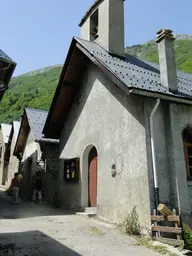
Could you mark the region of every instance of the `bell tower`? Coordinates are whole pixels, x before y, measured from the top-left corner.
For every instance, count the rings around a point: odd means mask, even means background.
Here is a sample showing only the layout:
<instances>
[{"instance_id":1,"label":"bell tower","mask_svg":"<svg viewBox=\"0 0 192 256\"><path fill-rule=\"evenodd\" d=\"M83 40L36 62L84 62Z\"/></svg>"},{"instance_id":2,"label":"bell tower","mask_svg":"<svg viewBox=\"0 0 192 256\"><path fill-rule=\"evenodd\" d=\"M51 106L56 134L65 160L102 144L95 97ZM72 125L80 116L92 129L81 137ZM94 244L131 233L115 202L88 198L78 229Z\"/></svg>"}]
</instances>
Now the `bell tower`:
<instances>
[{"instance_id":1,"label":"bell tower","mask_svg":"<svg viewBox=\"0 0 192 256\"><path fill-rule=\"evenodd\" d=\"M82 19L79 25L81 28L81 38L87 40L96 42L110 52L120 55L124 55L124 0L96 0L86 13Z\"/></svg>"}]
</instances>

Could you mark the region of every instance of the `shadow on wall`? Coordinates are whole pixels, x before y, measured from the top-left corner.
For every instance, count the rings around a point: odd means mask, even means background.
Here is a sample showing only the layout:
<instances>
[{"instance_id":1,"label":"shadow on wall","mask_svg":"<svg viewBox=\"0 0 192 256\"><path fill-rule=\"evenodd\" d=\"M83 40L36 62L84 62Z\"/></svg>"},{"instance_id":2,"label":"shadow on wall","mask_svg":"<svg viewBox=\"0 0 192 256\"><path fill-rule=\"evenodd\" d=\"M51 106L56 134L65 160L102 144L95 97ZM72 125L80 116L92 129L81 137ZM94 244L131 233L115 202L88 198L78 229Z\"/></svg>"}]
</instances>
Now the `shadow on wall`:
<instances>
[{"instance_id":1,"label":"shadow on wall","mask_svg":"<svg viewBox=\"0 0 192 256\"><path fill-rule=\"evenodd\" d=\"M37 230L34 231L32 231L13 233L6 233L0 234L0 238L1 244L0 249L0 255L3 250L1 248L4 247L5 249L4 251L6 254L8 247L10 251L12 247L12 253L8 255L29 255L33 256L37 255L46 256L60 256L64 255L67 256L79 256L81 255L63 244L57 241L43 233Z\"/></svg>"}]
</instances>

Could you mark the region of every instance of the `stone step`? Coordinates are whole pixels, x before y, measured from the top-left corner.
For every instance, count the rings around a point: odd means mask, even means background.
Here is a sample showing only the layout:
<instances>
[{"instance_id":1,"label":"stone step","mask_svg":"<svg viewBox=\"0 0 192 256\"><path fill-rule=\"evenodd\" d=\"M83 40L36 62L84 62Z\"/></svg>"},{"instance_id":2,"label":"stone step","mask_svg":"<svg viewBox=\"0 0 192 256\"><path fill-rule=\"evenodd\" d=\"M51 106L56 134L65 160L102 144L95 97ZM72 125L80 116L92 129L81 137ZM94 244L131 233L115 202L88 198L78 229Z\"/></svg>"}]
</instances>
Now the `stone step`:
<instances>
[{"instance_id":1,"label":"stone step","mask_svg":"<svg viewBox=\"0 0 192 256\"><path fill-rule=\"evenodd\" d=\"M97 212L97 208L95 207L86 207L84 211L85 213L89 213L96 214Z\"/></svg>"},{"instance_id":2,"label":"stone step","mask_svg":"<svg viewBox=\"0 0 192 256\"><path fill-rule=\"evenodd\" d=\"M96 216L96 213L90 213L82 212L78 212L75 214L85 217L91 217L89 218L94 217Z\"/></svg>"},{"instance_id":3,"label":"stone step","mask_svg":"<svg viewBox=\"0 0 192 256\"><path fill-rule=\"evenodd\" d=\"M97 208L95 207L86 207L84 210L84 212L77 212L76 214L81 216L88 217L95 217L97 213Z\"/></svg>"}]
</instances>

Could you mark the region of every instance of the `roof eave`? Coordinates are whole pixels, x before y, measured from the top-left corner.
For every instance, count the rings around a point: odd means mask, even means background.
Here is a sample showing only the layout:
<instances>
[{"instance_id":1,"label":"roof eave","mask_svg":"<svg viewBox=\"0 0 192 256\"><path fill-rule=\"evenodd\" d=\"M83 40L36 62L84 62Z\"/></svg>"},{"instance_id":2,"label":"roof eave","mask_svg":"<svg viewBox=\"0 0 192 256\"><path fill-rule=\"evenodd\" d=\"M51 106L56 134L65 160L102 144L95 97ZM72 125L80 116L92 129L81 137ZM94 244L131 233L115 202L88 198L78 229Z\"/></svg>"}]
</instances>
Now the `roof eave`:
<instances>
[{"instance_id":1,"label":"roof eave","mask_svg":"<svg viewBox=\"0 0 192 256\"><path fill-rule=\"evenodd\" d=\"M51 118L51 117L55 104L56 101L60 92L60 90L65 74L66 73L69 62L74 48L76 44L76 41L74 37L73 37L68 53L66 57L66 59L64 63L63 68L61 72L60 78L54 95L49 111L47 117L42 133L45 134L46 134L46 130L49 124L49 122Z\"/></svg>"},{"instance_id":2,"label":"roof eave","mask_svg":"<svg viewBox=\"0 0 192 256\"><path fill-rule=\"evenodd\" d=\"M17 148L18 144L19 137L21 132L24 120L24 118L26 114L26 110L24 108L24 113L23 113L21 122L18 134L15 144L14 150L13 153L14 156L18 156Z\"/></svg>"},{"instance_id":3,"label":"roof eave","mask_svg":"<svg viewBox=\"0 0 192 256\"><path fill-rule=\"evenodd\" d=\"M131 94L135 94L140 95L146 97L154 98L158 98L163 100L170 101L170 102L183 104L192 105L192 99L189 99L173 95L167 95L162 93L158 93L150 91L143 90L137 89L132 88L130 91Z\"/></svg>"}]
</instances>

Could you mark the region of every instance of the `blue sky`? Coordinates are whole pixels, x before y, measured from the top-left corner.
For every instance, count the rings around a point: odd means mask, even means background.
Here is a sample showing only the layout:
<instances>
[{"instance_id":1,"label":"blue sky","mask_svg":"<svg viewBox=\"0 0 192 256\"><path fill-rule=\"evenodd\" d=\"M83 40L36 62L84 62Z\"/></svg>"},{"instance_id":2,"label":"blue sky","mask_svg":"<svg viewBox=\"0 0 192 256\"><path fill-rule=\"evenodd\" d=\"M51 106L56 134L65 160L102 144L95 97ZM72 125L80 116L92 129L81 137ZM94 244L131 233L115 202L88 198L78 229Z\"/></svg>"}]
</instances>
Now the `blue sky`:
<instances>
[{"instance_id":1,"label":"blue sky","mask_svg":"<svg viewBox=\"0 0 192 256\"><path fill-rule=\"evenodd\" d=\"M1 1L1 25L0 48L6 52L12 59L18 63L15 75L21 74L30 71L47 66L63 63L73 36L80 36L80 31L78 24L82 17L94 0L34 0L32 1L21 0L17 1ZM157 30L161 28L169 28L173 29L174 33L181 34L192 34L192 15L191 17L192 4L192 0L125 0L125 45L131 45L145 42L154 38Z\"/></svg>"}]
</instances>

